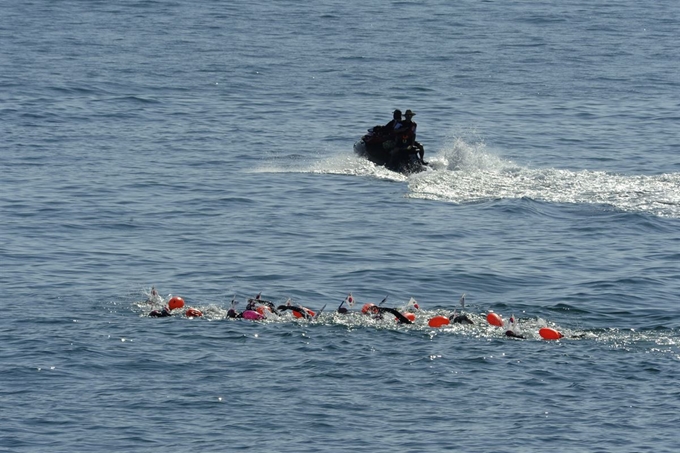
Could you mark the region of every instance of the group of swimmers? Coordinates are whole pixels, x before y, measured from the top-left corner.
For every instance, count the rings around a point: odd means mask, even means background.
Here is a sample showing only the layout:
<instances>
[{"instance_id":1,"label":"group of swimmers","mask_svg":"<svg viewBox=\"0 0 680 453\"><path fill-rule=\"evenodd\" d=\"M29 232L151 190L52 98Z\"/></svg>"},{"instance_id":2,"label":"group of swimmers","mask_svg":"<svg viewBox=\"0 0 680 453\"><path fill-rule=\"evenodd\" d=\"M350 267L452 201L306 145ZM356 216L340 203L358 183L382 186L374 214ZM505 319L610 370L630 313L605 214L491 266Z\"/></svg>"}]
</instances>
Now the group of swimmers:
<instances>
[{"instance_id":1,"label":"group of swimmers","mask_svg":"<svg viewBox=\"0 0 680 453\"><path fill-rule=\"evenodd\" d=\"M289 299L283 304L277 305L271 301L262 298L261 293L256 296L248 299L244 311L237 310L239 302L234 298L227 313L227 318L253 320L251 321L265 320L273 315L282 316L288 311L292 313L295 318L307 320L315 320L326 308L326 304L318 311L294 303ZM382 306L387 300L387 296L379 304L369 303L363 304L360 310L353 310L355 300L351 293L339 305L335 313L343 315L358 313L376 320L386 320L392 317L398 324L413 324L416 318L416 313L421 309L418 303L413 297L400 309ZM456 308L450 316L439 315L428 318L429 327L437 328L452 324L473 325L477 323L465 313L465 294L462 294L459 303L461 307L460 313ZM183 309L185 317L200 317L204 315L200 310L190 307L185 309L184 301L181 297L175 296L168 299L161 309L156 309L150 312L148 316L153 317L169 317ZM489 325L502 328L507 337L521 339L525 338L514 315L507 320L491 310L486 316L486 320ZM545 327L539 330L539 334L543 339L556 340L563 338L562 334L556 330ZM163 304L164 300L153 287L146 303L154 305Z\"/></svg>"}]
</instances>

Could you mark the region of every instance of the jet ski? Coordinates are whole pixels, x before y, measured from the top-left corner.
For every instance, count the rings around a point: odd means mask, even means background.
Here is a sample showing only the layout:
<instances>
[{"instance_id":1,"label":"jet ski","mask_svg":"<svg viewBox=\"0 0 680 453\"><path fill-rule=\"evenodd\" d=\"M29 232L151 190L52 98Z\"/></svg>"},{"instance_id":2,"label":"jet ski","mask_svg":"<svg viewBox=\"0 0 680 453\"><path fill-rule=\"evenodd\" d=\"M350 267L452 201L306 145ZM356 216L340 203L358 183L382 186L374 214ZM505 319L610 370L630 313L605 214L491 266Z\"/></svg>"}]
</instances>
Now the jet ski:
<instances>
[{"instance_id":1,"label":"jet ski","mask_svg":"<svg viewBox=\"0 0 680 453\"><path fill-rule=\"evenodd\" d=\"M417 153L417 149L413 147L398 147L396 139L385 130L383 126L376 126L368 130L368 131L354 146L354 151L358 156L363 157L377 165L383 166L392 171L398 172L406 175L420 172L425 170L429 166L420 160Z\"/></svg>"}]
</instances>

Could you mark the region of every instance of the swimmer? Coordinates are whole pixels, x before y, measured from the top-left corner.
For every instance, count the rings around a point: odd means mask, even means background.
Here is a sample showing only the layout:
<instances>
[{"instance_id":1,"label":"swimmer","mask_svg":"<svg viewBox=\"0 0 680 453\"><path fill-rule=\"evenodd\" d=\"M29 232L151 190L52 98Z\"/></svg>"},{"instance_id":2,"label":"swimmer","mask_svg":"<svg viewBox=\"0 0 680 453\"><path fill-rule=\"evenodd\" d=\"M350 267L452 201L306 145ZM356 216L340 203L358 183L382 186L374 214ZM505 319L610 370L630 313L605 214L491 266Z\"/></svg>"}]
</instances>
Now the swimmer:
<instances>
[{"instance_id":1,"label":"swimmer","mask_svg":"<svg viewBox=\"0 0 680 453\"><path fill-rule=\"evenodd\" d=\"M395 309L386 307L382 307L378 306L379 307L375 307L381 315L386 312L389 313L393 314L396 318L398 323L403 324L413 324L413 322L401 313Z\"/></svg>"},{"instance_id":2,"label":"swimmer","mask_svg":"<svg viewBox=\"0 0 680 453\"><path fill-rule=\"evenodd\" d=\"M287 310L291 310L295 315L296 317L305 319L310 320L318 318L322 311L325 309L326 305L323 306L320 310L316 312L306 307L300 305L294 306L290 298L289 298L284 305L280 305L276 307L279 311L284 312Z\"/></svg>"},{"instance_id":3,"label":"swimmer","mask_svg":"<svg viewBox=\"0 0 680 453\"><path fill-rule=\"evenodd\" d=\"M455 309L454 312L449 318L452 323L457 324L455 323L460 324L473 325L474 323L467 315L462 313L460 314L459 315Z\"/></svg>"},{"instance_id":4,"label":"swimmer","mask_svg":"<svg viewBox=\"0 0 680 453\"><path fill-rule=\"evenodd\" d=\"M309 320L313 319L313 315L309 312L311 311L305 307L300 306L286 305L279 305L277 308L279 311L284 312L287 310L289 310L300 315L297 317L301 317L305 319Z\"/></svg>"},{"instance_id":5,"label":"swimmer","mask_svg":"<svg viewBox=\"0 0 680 453\"><path fill-rule=\"evenodd\" d=\"M516 333L515 332L511 330L507 330L505 333L505 335L512 338L525 339L525 338L523 335Z\"/></svg>"},{"instance_id":6,"label":"swimmer","mask_svg":"<svg viewBox=\"0 0 680 453\"><path fill-rule=\"evenodd\" d=\"M510 318L508 322L508 326L509 328L505 331L505 335L512 338L525 339L525 338L521 333L518 322L513 314Z\"/></svg>"},{"instance_id":7,"label":"swimmer","mask_svg":"<svg viewBox=\"0 0 680 453\"><path fill-rule=\"evenodd\" d=\"M266 300L261 299L261 293L257 293L259 294L254 298L248 299L248 303L245 311L262 311L258 310L258 306L262 306L267 307L273 314L280 315L275 306L273 302Z\"/></svg>"},{"instance_id":8,"label":"swimmer","mask_svg":"<svg viewBox=\"0 0 680 453\"><path fill-rule=\"evenodd\" d=\"M377 305L371 303L367 303L362 306L361 312L366 315L372 316L375 319L383 319L382 313L380 312L379 308L382 304L386 302L388 295Z\"/></svg>"},{"instance_id":9,"label":"swimmer","mask_svg":"<svg viewBox=\"0 0 680 453\"><path fill-rule=\"evenodd\" d=\"M231 305L227 313L227 317L232 318L242 318L242 314L236 311L236 307L238 303L235 298L231 300Z\"/></svg>"},{"instance_id":10,"label":"swimmer","mask_svg":"<svg viewBox=\"0 0 680 453\"><path fill-rule=\"evenodd\" d=\"M171 312L167 306L163 306L162 310L154 310L147 315L150 317L154 317L158 318L163 317L167 317L172 316Z\"/></svg>"},{"instance_id":11,"label":"swimmer","mask_svg":"<svg viewBox=\"0 0 680 453\"><path fill-rule=\"evenodd\" d=\"M240 313L236 311L236 306L237 302L233 298L232 304L227 313L227 317L232 318L255 320L262 320L266 318L267 311L271 312L273 311L277 313L272 302L260 299L261 293L254 298L248 299L246 307L244 311Z\"/></svg>"},{"instance_id":12,"label":"swimmer","mask_svg":"<svg viewBox=\"0 0 680 453\"><path fill-rule=\"evenodd\" d=\"M474 323L467 315L462 312L465 307L465 298L466 294L463 294L460 299L459 302L461 306L461 312L459 315L456 309L454 312L449 318L452 323L456 324L460 324L473 325Z\"/></svg>"},{"instance_id":13,"label":"swimmer","mask_svg":"<svg viewBox=\"0 0 680 453\"><path fill-rule=\"evenodd\" d=\"M381 303L377 305L370 303L365 304L362 308L362 313L372 316L375 319L381 320L384 319L383 313L389 313L395 316L398 323L407 324L412 324L413 322L397 310L393 308L379 306L386 301L387 297L385 297Z\"/></svg>"}]
</instances>

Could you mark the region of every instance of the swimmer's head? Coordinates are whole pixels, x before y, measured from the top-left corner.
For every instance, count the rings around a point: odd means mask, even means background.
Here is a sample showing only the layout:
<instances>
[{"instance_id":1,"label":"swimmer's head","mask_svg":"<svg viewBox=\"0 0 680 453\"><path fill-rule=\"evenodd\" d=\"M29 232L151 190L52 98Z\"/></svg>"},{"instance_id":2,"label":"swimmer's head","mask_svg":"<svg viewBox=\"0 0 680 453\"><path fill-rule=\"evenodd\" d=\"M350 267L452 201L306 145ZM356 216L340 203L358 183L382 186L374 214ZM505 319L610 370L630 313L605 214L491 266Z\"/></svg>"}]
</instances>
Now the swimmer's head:
<instances>
[{"instance_id":1,"label":"swimmer's head","mask_svg":"<svg viewBox=\"0 0 680 453\"><path fill-rule=\"evenodd\" d=\"M365 314L370 314L374 312L375 304L371 303L367 303L365 304L364 304L361 310L362 313Z\"/></svg>"}]
</instances>

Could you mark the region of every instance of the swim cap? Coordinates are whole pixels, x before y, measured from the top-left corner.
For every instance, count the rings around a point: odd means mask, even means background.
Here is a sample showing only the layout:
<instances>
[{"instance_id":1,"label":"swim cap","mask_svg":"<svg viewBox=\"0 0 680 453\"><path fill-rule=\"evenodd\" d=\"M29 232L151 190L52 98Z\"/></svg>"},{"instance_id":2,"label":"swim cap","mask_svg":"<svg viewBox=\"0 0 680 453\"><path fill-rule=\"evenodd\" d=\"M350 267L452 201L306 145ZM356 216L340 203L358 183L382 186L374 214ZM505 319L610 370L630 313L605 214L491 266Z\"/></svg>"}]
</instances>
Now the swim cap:
<instances>
[{"instance_id":1,"label":"swim cap","mask_svg":"<svg viewBox=\"0 0 680 453\"><path fill-rule=\"evenodd\" d=\"M372 312L375 306L375 304L371 303L368 303L364 304L361 310L363 314L367 314L370 312Z\"/></svg>"}]
</instances>

